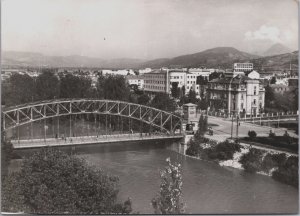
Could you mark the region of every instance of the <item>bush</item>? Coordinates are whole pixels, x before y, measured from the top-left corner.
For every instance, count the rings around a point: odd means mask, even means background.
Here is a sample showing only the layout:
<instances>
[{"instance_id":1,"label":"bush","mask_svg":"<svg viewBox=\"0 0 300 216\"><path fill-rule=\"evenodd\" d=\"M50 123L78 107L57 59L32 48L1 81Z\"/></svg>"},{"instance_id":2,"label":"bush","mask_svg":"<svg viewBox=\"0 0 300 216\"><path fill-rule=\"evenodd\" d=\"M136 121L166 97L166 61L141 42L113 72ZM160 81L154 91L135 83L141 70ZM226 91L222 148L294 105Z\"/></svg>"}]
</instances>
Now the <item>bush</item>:
<instances>
[{"instance_id":1,"label":"bush","mask_svg":"<svg viewBox=\"0 0 300 216\"><path fill-rule=\"evenodd\" d=\"M60 151L51 149L43 149L30 157L25 159L19 172L12 175L7 178L4 184L4 194L2 194L2 211L25 211L26 213L43 214L97 214L120 213L131 213L131 202L129 199L123 204L117 202L118 188L118 178L114 176L110 176L106 174L101 170L97 170L87 165L86 161L75 156L70 156ZM14 187L14 191L10 189Z\"/></svg>"},{"instance_id":2,"label":"bush","mask_svg":"<svg viewBox=\"0 0 300 216\"><path fill-rule=\"evenodd\" d=\"M260 170L261 170L262 158L262 151L254 148L252 148L248 153L243 155L239 161L242 165L242 166L247 172L254 173Z\"/></svg>"},{"instance_id":3,"label":"bush","mask_svg":"<svg viewBox=\"0 0 300 216\"><path fill-rule=\"evenodd\" d=\"M192 139L191 141L190 139L189 146L186 151L186 154L192 156L199 157L200 152L202 148L201 149L200 143L195 141Z\"/></svg>"},{"instance_id":4,"label":"bush","mask_svg":"<svg viewBox=\"0 0 300 216\"><path fill-rule=\"evenodd\" d=\"M299 177L297 176L299 175L298 170L298 157L294 156L290 156L284 163L280 165L278 169L273 172L272 177L273 178L278 181L291 185L297 188L298 188Z\"/></svg>"},{"instance_id":5,"label":"bush","mask_svg":"<svg viewBox=\"0 0 300 216\"><path fill-rule=\"evenodd\" d=\"M250 139L254 139L257 135L255 131L248 131L248 135Z\"/></svg>"},{"instance_id":6,"label":"bush","mask_svg":"<svg viewBox=\"0 0 300 216\"><path fill-rule=\"evenodd\" d=\"M227 160L233 159L233 154L238 151L239 153L241 148L241 147L239 144L235 143L231 143L226 140L225 142L222 142L218 144L214 147L212 149L209 153L208 151L208 156L210 159Z\"/></svg>"},{"instance_id":7,"label":"bush","mask_svg":"<svg viewBox=\"0 0 300 216\"><path fill-rule=\"evenodd\" d=\"M278 154L274 154L271 156L273 161L275 162L277 166L280 166L284 164L287 158L285 153L282 153Z\"/></svg>"},{"instance_id":8,"label":"bush","mask_svg":"<svg viewBox=\"0 0 300 216\"><path fill-rule=\"evenodd\" d=\"M270 138L272 138L276 137L276 135L273 131L272 133L272 130L270 130L269 135Z\"/></svg>"},{"instance_id":9,"label":"bush","mask_svg":"<svg viewBox=\"0 0 300 216\"><path fill-rule=\"evenodd\" d=\"M151 202L156 214L180 214L184 213L184 209L185 205L182 201L182 187L183 181L182 183L181 165L176 163L172 164L169 158L167 160L168 164L169 165L165 167L165 169L160 172L161 182L159 194L154 198L153 198Z\"/></svg>"}]
</instances>

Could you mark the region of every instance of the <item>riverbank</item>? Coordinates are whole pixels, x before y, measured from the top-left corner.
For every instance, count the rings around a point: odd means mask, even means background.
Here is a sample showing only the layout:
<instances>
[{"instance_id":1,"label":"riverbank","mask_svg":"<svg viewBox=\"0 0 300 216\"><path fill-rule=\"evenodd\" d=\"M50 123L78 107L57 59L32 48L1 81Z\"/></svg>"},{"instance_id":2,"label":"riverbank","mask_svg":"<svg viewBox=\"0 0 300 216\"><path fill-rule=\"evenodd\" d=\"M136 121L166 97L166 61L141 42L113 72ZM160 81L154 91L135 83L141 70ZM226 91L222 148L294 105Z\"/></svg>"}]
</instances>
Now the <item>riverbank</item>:
<instances>
[{"instance_id":1,"label":"riverbank","mask_svg":"<svg viewBox=\"0 0 300 216\"><path fill-rule=\"evenodd\" d=\"M184 155L190 156L197 159L216 162L221 166L225 166L243 170L249 173L256 173L272 177L273 179L292 186L298 188L298 156L292 155L288 153L277 153L271 150L260 149L253 146L249 147L242 145L226 141L219 143L203 137L201 138L194 138L188 143L188 147Z\"/></svg>"},{"instance_id":2,"label":"riverbank","mask_svg":"<svg viewBox=\"0 0 300 216\"><path fill-rule=\"evenodd\" d=\"M181 164L183 169L183 192L184 200L187 206L187 213L192 214L284 214L294 214L298 212L298 190L288 185L280 183L264 175L256 175L250 174L239 169L229 168L219 166L216 161L197 161L191 157L178 154L178 148L182 148L185 146L177 144L157 143L150 142L146 144L135 142L131 143L120 143L85 146L72 152L87 160L90 165L107 171L112 175L118 176L120 181L120 199L125 201L129 196L132 200L132 207L134 211L143 214L153 214L153 209L150 204L151 200L155 196L159 189L160 181L160 175L159 170L166 165L166 158L170 157L171 161L175 161ZM12 162L10 169L17 169L21 164L22 159ZM71 149L60 147L61 150L71 153ZM31 150L26 150L28 155L32 154Z\"/></svg>"}]
</instances>

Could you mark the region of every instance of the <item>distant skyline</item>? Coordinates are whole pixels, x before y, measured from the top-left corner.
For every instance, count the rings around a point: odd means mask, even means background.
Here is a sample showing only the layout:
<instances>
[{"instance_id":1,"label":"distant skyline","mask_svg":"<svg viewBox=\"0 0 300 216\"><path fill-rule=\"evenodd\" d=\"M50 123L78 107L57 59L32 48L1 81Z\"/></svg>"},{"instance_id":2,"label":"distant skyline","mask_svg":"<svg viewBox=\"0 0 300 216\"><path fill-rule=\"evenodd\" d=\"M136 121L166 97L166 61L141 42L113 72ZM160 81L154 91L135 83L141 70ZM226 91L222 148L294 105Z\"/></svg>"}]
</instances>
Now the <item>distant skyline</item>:
<instances>
[{"instance_id":1,"label":"distant skyline","mask_svg":"<svg viewBox=\"0 0 300 216\"><path fill-rule=\"evenodd\" d=\"M1 41L2 51L13 51L38 52L47 55L65 56L70 55L79 55L106 59L119 58L133 58L144 59L167 58L194 53L216 47L234 47L242 51L253 53L261 53L277 42L293 50L298 50L298 3L294 0L151 0L1 0Z\"/></svg>"}]
</instances>

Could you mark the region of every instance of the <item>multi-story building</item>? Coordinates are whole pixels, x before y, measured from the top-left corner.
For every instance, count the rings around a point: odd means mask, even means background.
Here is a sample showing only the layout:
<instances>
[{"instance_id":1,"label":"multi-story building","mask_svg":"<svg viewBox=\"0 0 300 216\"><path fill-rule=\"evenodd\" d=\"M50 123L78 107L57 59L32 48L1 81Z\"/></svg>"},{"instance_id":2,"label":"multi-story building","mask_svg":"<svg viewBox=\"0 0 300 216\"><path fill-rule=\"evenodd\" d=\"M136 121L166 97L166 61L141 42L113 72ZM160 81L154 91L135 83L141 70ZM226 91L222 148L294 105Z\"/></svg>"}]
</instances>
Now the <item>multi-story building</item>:
<instances>
[{"instance_id":1,"label":"multi-story building","mask_svg":"<svg viewBox=\"0 0 300 216\"><path fill-rule=\"evenodd\" d=\"M201 68L190 68L188 71L188 72L196 75L199 76L207 77L208 80L210 74L216 72L220 72L220 70L218 69L209 69L203 68L205 69Z\"/></svg>"},{"instance_id":2,"label":"multi-story building","mask_svg":"<svg viewBox=\"0 0 300 216\"><path fill-rule=\"evenodd\" d=\"M185 94L188 94L190 90L192 90L196 92L196 96L200 94L200 89L198 84L197 83L197 75L183 71L170 70L169 72L169 76L170 86L173 86L172 85L172 83L176 82L178 83L178 87L181 88L184 86L185 86L186 92L185 90ZM170 87L170 91L171 91L171 87Z\"/></svg>"},{"instance_id":3,"label":"multi-story building","mask_svg":"<svg viewBox=\"0 0 300 216\"><path fill-rule=\"evenodd\" d=\"M234 72L248 72L253 70L253 63L234 63Z\"/></svg>"},{"instance_id":4,"label":"multi-story building","mask_svg":"<svg viewBox=\"0 0 300 216\"><path fill-rule=\"evenodd\" d=\"M158 93L160 92L165 93L169 93L170 90L168 78L168 69L167 71L161 70L157 70L155 71L154 71L147 73L144 74L144 91L154 93Z\"/></svg>"},{"instance_id":5,"label":"multi-story building","mask_svg":"<svg viewBox=\"0 0 300 216\"><path fill-rule=\"evenodd\" d=\"M137 85L138 89L143 89L144 87L144 76L142 75L129 75L127 76L126 77L127 82L128 80L129 85Z\"/></svg>"},{"instance_id":6,"label":"multi-story building","mask_svg":"<svg viewBox=\"0 0 300 216\"><path fill-rule=\"evenodd\" d=\"M210 109L218 110L222 110L227 113L246 114L256 115L258 113L263 111L265 103L265 90L263 86L258 79L252 79L246 76L240 75L235 76L219 78L209 81L208 89L207 89L210 106Z\"/></svg>"},{"instance_id":7,"label":"multi-story building","mask_svg":"<svg viewBox=\"0 0 300 216\"><path fill-rule=\"evenodd\" d=\"M139 74L143 74L148 73L152 71L151 68L147 68L143 69L140 69L138 70Z\"/></svg>"},{"instance_id":8,"label":"multi-story building","mask_svg":"<svg viewBox=\"0 0 300 216\"><path fill-rule=\"evenodd\" d=\"M131 69L129 70L103 70L101 71L102 75L120 75L124 76L129 75L135 75L134 71Z\"/></svg>"}]
</instances>

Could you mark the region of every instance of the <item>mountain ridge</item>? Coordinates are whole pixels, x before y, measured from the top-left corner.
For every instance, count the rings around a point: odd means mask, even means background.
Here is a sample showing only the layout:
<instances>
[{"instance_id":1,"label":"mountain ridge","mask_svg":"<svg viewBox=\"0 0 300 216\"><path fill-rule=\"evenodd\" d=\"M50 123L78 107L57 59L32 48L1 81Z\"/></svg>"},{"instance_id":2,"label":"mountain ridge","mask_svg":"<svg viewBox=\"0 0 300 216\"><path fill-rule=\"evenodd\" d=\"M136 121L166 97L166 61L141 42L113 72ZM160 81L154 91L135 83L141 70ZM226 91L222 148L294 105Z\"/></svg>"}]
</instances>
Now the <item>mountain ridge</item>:
<instances>
[{"instance_id":1,"label":"mountain ridge","mask_svg":"<svg viewBox=\"0 0 300 216\"><path fill-rule=\"evenodd\" d=\"M49 56L38 53L11 51L4 51L1 60L2 65L14 66L14 65L26 67L30 66L35 67L39 66L60 67L89 67L113 69L121 68L134 69L144 68L148 67L152 68L171 67L200 67L223 68L221 69L232 68L234 62L253 62L256 69L257 68L265 67L270 68L275 67L280 70L285 69L291 64L293 68L298 67L298 50L292 53L282 54L271 56L260 56L241 51L233 47L217 47L195 53L177 56L173 58L162 58L150 60L136 59L131 58L105 59L77 55L65 56Z\"/></svg>"}]
</instances>

